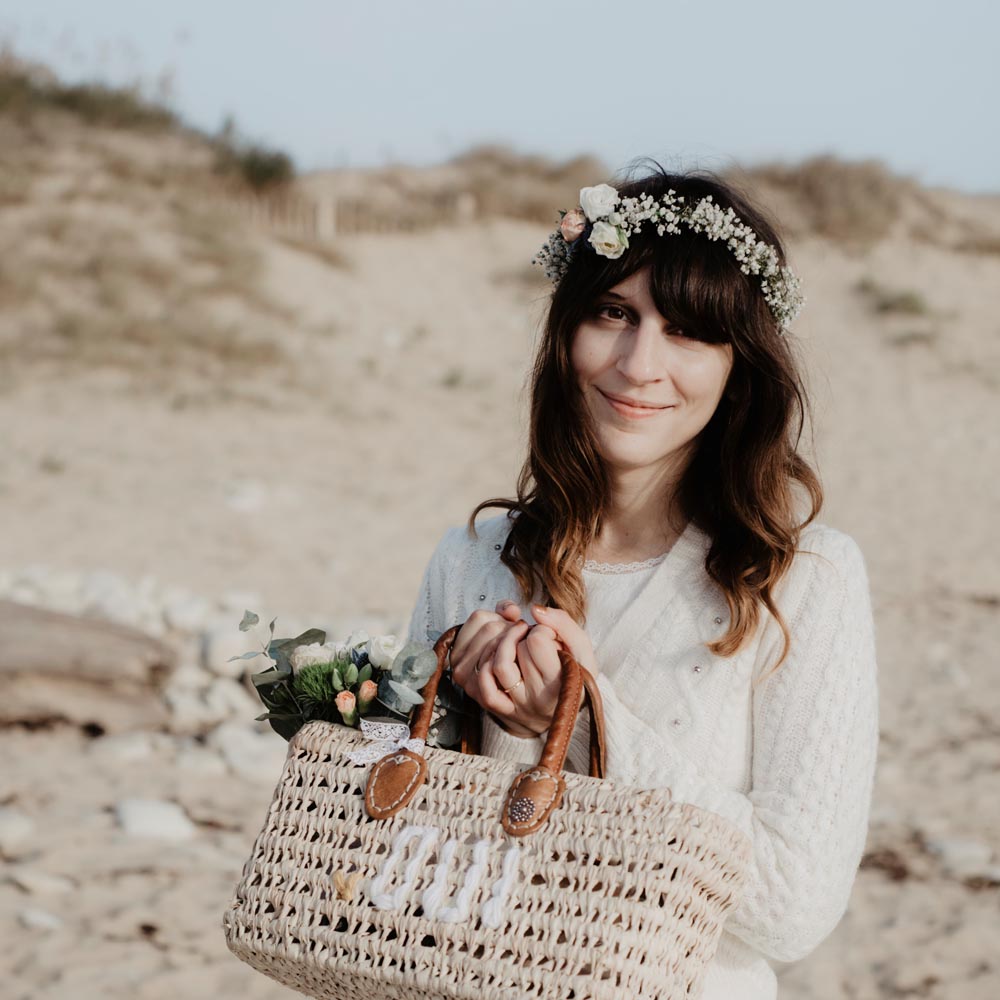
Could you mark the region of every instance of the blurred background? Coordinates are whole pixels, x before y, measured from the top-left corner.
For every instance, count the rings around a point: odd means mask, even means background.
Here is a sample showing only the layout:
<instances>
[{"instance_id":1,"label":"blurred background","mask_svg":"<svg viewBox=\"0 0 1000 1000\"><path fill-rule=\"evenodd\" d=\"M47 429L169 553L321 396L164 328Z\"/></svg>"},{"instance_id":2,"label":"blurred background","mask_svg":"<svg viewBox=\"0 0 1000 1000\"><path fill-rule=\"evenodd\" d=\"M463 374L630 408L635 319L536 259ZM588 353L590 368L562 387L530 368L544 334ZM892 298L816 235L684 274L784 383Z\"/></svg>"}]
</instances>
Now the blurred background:
<instances>
[{"instance_id":1,"label":"blurred background","mask_svg":"<svg viewBox=\"0 0 1000 1000\"><path fill-rule=\"evenodd\" d=\"M236 627L248 607L288 636L304 629L405 631L424 566L442 533L488 496L512 495L524 448L526 375L550 286L531 259L579 192L650 156L668 168L710 168L745 187L778 220L808 299L794 330L812 391L813 421L805 440L828 494L821 520L853 535L867 556L878 629L882 744L869 840L849 910L836 932L802 963L779 968L782 996L820 1000L896 997L991 1000L1000 994L997 932L1000 897L1000 684L1000 567L997 520L1000 509L1000 157L996 7L980 1L805 4L788 2L472 3L75 3L2 0L0 7L0 551L0 904L3 995L15 998L275 997L292 994L233 959L223 941L220 918L269 802L287 745L261 722L246 661L227 662L256 644Z\"/></svg>"}]
</instances>

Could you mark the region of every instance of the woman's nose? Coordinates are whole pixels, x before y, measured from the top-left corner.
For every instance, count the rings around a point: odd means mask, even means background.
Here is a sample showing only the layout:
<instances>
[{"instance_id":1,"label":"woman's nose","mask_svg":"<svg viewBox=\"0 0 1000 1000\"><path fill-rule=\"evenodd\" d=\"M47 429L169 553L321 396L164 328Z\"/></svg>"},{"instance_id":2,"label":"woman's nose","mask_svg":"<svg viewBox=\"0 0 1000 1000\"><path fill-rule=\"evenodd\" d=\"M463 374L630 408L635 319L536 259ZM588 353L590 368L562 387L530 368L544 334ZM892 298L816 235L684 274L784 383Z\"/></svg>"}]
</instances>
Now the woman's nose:
<instances>
[{"instance_id":1,"label":"woman's nose","mask_svg":"<svg viewBox=\"0 0 1000 1000\"><path fill-rule=\"evenodd\" d=\"M618 358L617 367L621 374L630 382L643 383L659 379L662 375L662 358L660 354L662 334L654 323L643 321L623 338L623 346Z\"/></svg>"}]
</instances>

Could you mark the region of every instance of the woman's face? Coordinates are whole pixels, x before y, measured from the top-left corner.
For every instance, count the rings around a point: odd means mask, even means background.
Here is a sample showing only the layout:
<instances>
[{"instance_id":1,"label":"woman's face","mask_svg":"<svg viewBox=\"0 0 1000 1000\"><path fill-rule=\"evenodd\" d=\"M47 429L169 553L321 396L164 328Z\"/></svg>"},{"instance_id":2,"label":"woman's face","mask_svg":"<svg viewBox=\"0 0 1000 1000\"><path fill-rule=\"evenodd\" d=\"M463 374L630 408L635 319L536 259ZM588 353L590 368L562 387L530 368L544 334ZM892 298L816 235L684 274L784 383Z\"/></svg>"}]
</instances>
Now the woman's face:
<instances>
[{"instance_id":1,"label":"woman's face","mask_svg":"<svg viewBox=\"0 0 1000 1000\"><path fill-rule=\"evenodd\" d=\"M649 290L649 267L630 276L598 299L592 312L577 328L571 348L571 361L596 432L600 451L612 471L673 468L680 473L694 449L687 448L709 421L722 395L732 364L732 347L728 344L713 344L687 338L682 330L674 329L656 309Z\"/></svg>"}]
</instances>

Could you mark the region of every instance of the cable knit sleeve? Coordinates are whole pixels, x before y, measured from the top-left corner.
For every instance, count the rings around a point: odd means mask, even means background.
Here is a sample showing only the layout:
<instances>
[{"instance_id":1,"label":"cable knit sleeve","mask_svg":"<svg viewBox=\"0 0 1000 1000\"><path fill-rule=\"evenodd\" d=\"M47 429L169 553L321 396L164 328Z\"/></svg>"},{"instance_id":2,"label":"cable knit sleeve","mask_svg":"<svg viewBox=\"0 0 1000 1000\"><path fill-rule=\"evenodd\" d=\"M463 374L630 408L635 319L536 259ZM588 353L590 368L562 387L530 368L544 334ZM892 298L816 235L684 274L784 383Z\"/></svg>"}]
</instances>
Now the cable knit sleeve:
<instances>
[{"instance_id":1,"label":"cable knit sleeve","mask_svg":"<svg viewBox=\"0 0 1000 1000\"><path fill-rule=\"evenodd\" d=\"M792 637L791 651L779 670L757 685L752 698L753 747L751 788L745 796L703 775L696 761L682 758L670 738L637 718L622 702L603 674L598 680L604 702L610 778L620 777L642 787L671 787L676 800L690 802L729 818L748 835L753 845L752 860L742 900L727 919L726 930L772 959L789 963L807 956L831 933L844 915L865 843L878 746L878 703L874 628L868 579L862 553L850 535L830 529L812 534L805 549L794 558L784 600L778 600ZM755 677L766 675L781 644L768 641L760 647L772 657L755 665Z\"/></svg>"}]
</instances>

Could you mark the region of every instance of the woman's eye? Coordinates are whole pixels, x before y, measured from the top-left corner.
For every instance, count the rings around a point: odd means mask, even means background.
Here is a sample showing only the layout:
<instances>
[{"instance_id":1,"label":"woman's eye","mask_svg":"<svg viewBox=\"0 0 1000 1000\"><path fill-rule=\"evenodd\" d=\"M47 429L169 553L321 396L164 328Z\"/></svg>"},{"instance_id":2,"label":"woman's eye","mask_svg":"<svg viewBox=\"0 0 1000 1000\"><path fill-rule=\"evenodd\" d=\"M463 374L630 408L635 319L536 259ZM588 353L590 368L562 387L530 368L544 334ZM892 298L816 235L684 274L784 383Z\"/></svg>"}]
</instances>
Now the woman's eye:
<instances>
[{"instance_id":1,"label":"woman's eye","mask_svg":"<svg viewBox=\"0 0 1000 1000\"><path fill-rule=\"evenodd\" d=\"M613 312L620 314L619 316L608 315L608 318L614 320L618 320L627 318L624 310L618 306L609 304L599 307L598 312L599 315Z\"/></svg>"}]
</instances>

